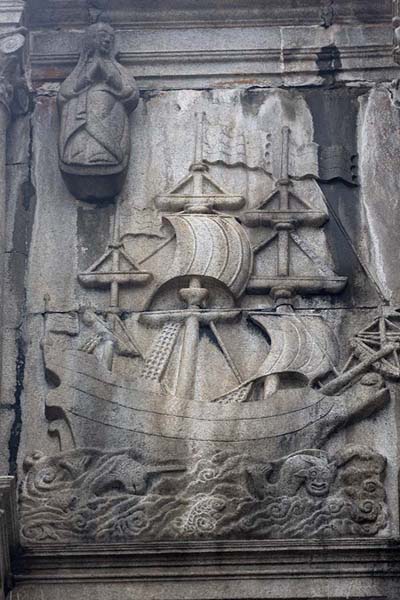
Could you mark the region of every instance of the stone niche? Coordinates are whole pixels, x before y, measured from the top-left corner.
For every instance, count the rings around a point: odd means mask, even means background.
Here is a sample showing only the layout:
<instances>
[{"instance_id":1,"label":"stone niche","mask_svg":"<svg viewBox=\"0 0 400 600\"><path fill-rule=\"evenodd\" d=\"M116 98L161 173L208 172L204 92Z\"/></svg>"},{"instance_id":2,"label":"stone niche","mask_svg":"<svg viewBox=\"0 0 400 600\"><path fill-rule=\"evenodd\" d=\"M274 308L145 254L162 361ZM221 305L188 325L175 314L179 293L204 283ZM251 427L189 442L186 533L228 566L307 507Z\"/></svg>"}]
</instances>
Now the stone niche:
<instances>
[{"instance_id":1,"label":"stone niche","mask_svg":"<svg viewBox=\"0 0 400 600\"><path fill-rule=\"evenodd\" d=\"M2 584L8 600L116 599L199 600L398 600L400 593L399 520L400 282L398 264L400 241L399 183L400 157L399 83L397 14L390 0L235 1L150 0L29 0L6 4L0 40L0 188L6 201L1 209L2 359L0 472L8 486L18 485L18 525L2 541L5 569ZM5 511L14 524L17 505L11 493Z\"/></svg>"}]
</instances>

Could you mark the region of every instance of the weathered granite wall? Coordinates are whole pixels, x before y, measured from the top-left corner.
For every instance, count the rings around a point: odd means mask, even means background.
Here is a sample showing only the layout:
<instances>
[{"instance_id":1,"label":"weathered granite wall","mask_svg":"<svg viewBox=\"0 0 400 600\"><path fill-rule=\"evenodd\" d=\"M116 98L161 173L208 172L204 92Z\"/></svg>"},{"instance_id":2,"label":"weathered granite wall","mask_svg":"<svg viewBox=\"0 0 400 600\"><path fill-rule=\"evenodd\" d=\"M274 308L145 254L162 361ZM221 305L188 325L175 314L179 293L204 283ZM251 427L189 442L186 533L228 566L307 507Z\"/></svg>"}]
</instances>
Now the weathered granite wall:
<instances>
[{"instance_id":1,"label":"weathered granite wall","mask_svg":"<svg viewBox=\"0 0 400 600\"><path fill-rule=\"evenodd\" d=\"M142 598L396 600L399 595L399 434L400 318L398 185L400 137L398 86L398 7L389 0L233 1L135 1L32 0L4 3L4 35L0 34L0 111L0 188L3 198L0 239L3 288L0 474L15 476L18 489L20 547L4 541L3 587L11 599Z\"/></svg>"}]
</instances>

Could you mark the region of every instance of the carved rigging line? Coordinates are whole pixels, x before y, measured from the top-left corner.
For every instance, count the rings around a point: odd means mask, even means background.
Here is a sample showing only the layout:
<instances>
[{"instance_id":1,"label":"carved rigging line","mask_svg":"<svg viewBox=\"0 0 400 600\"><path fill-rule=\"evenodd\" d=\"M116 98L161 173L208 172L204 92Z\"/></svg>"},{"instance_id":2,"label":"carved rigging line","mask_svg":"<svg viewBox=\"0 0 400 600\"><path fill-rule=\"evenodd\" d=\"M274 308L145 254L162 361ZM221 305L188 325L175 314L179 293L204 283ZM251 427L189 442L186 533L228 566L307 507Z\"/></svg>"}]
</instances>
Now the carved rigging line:
<instances>
[{"instance_id":1,"label":"carved rigging line","mask_svg":"<svg viewBox=\"0 0 400 600\"><path fill-rule=\"evenodd\" d=\"M169 359L178 335L182 325L181 323L171 323L167 322L151 348L149 354L146 358L145 364L142 371L142 378L160 381L162 376L167 368Z\"/></svg>"},{"instance_id":2,"label":"carved rigging line","mask_svg":"<svg viewBox=\"0 0 400 600\"><path fill-rule=\"evenodd\" d=\"M241 375L230 354L219 333L216 324L213 322L210 323L210 328L214 335L222 352L225 357L228 364L240 385L243 381Z\"/></svg>"},{"instance_id":3,"label":"carved rigging line","mask_svg":"<svg viewBox=\"0 0 400 600\"><path fill-rule=\"evenodd\" d=\"M279 438L298 433L316 424L320 421L328 416L334 407L332 405L327 411L327 412L316 419L299 428L290 430L281 434L251 438L242 438L241 440L233 439L226 439L226 440L211 438L199 438L185 437L186 440L191 441L199 441L221 443L225 444L230 443L237 443L263 441L261 440ZM117 425L104 423L96 419L75 412L70 409L65 409L71 414L80 418L115 429L125 431L130 431L138 434L143 435L168 439L174 439L179 440L183 438L176 436L159 434L154 432L145 432L130 428L122 427Z\"/></svg>"},{"instance_id":4,"label":"carved rigging line","mask_svg":"<svg viewBox=\"0 0 400 600\"><path fill-rule=\"evenodd\" d=\"M137 407L132 407L107 398L104 398L98 395L78 387L71 384L69 387L76 391L92 397L97 400L115 405L130 411L145 413L162 416L182 419L192 421L201 421L213 423L218 423L244 421L249 421L270 420L298 413L305 412L309 410L318 408L321 403L327 399L323 396L313 403L303 407L284 412L267 415L252 417L242 417L207 418L195 416L196 417L176 413L159 411ZM236 388L237 391L242 388ZM336 399L332 396L332 400Z\"/></svg>"},{"instance_id":5,"label":"carved rigging line","mask_svg":"<svg viewBox=\"0 0 400 600\"><path fill-rule=\"evenodd\" d=\"M259 252L266 247L274 240L277 238L278 232L274 231L271 235L271 237L265 239L255 246L253 246L253 253L255 254Z\"/></svg>"},{"instance_id":6,"label":"carved rigging line","mask_svg":"<svg viewBox=\"0 0 400 600\"><path fill-rule=\"evenodd\" d=\"M375 289L379 296L385 303L386 305L390 305L390 299L386 297L384 291L380 286L379 282L374 276L368 267L363 261L358 254L356 249L350 237L338 216L332 205L324 193L323 195L324 201L330 213L333 217L337 225L345 238L355 257L363 270Z\"/></svg>"},{"instance_id":7,"label":"carved rigging line","mask_svg":"<svg viewBox=\"0 0 400 600\"><path fill-rule=\"evenodd\" d=\"M156 248L149 254L140 260L136 261L139 266L151 258L156 254L166 247L168 244L176 238L176 234L174 232L168 239Z\"/></svg>"}]
</instances>

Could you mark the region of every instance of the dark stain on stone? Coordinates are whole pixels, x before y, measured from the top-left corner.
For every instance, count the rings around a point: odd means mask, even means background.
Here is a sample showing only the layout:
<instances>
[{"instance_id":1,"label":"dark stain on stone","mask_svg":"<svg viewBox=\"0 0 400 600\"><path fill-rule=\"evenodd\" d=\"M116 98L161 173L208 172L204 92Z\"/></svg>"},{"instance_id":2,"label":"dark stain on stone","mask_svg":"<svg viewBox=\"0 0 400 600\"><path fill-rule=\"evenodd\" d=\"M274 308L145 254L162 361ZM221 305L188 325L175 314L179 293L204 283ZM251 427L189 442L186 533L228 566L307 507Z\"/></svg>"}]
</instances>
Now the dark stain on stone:
<instances>
[{"instance_id":1,"label":"dark stain on stone","mask_svg":"<svg viewBox=\"0 0 400 600\"><path fill-rule=\"evenodd\" d=\"M298 114L296 109L296 105L294 101L297 96L296 92L288 91L285 93L281 93L281 103L284 117L287 117L283 119L289 121L295 124L298 119Z\"/></svg>"},{"instance_id":2,"label":"dark stain on stone","mask_svg":"<svg viewBox=\"0 0 400 600\"><path fill-rule=\"evenodd\" d=\"M35 189L28 177L26 180L21 183L20 190L15 217L15 222L19 225L14 227L13 236L13 249L26 255L28 254L31 239L36 201Z\"/></svg>"},{"instance_id":3,"label":"dark stain on stone","mask_svg":"<svg viewBox=\"0 0 400 600\"><path fill-rule=\"evenodd\" d=\"M14 395L15 404L14 407L15 415L11 430L9 442L9 475L16 475L17 471L17 459L21 433L22 423L22 408L21 404L24 385L25 361L25 343L23 339L21 331L17 328L16 333L16 346L17 350L16 369L16 383Z\"/></svg>"},{"instance_id":4,"label":"dark stain on stone","mask_svg":"<svg viewBox=\"0 0 400 600\"><path fill-rule=\"evenodd\" d=\"M328 85L334 83L335 73L342 68L341 58L339 50L335 44L331 44L321 48L317 55L316 65L318 66L319 76L323 78Z\"/></svg>"},{"instance_id":5,"label":"dark stain on stone","mask_svg":"<svg viewBox=\"0 0 400 600\"><path fill-rule=\"evenodd\" d=\"M349 284L337 298L332 298L333 305L339 301L345 301L350 303L355 301L376 303L379 299L375 285L361 263L357 250L352 241L362 239L362 221L360 212L359 189L338 180L319 184L326 198L330 215L330 219L324 230L327 238L327 242L334 260L336 272L349 278ZM366 91L362 89L335 88L312 90L305 92L305 97L312 114L314 129L314 141L324 147L344 145L351 155L357 153L357 119L359 107L359 97Z\"/></svg>"},{"instance_id":6,"label":"dark stain on stone","mask_svg":"<svg viewBox=\"0 0 400 600\"><path fill-rule=\"evenodd\" d=\"M257 116L261 107L265 101L266 97L266 92L260 90L248 89L241 92L240 97L240 101L243 108L243 113L253 116Z\"/></svg>"},{"instance_id":7,"label":"dark stain on stone","mask_svg":"<svg viewBox=\"0 0 400 600\"><path fill-rule=\"evenodd\" d=\"M298 117L294 100L296 97L296 92L279 90L265 90L249 89L242 92L240 96L240 102L242 106L244 114L257 117L261 108L268 98L274 97L274 95L279 94L279 104L286 119L288 121L295 123Z\"/></svg>"},{"instance_id":8,"label":"dark stain on stone","mask_svg":"<svg viewBox=\"0 0 400 600\"><path fill-rule=\"evenodd\" d=\"M13 295L22 311L25 300L26 293L25 286L26 263L28 258L32 235L36 206L36 191L32 181L31 167L32 163L32 130L31 128L29 143L29 169L24 166L9 166L7 172L7 179L9 186L14 186L18 185L18 195L16 200L16 204L14 220L12 244L12 250L9 261L9 268L12 284ZM22 180L18 181L18 172L22 169L27 169ZM16 169L16 177L13 177Z\"/></svg>"},{"instance_id":9,"label":"dark stain on stone","mask_svg":"<svg viewBox=\"0 0 400 600\"><path fill-rule=\"evenodd\" d=\"M368 266L362 258L359 250L353 241L362 239L362 227L357 190L352 190L340 181L320 185L327 201L330 219L325 228L328 245L336 266L335 270L341 275L348 276L349 284L345 289L341 296L342 301L349 303L375 304L380 301L380 295L376 283L372 278ZM336 300L332 299L333 305Z\"/></svg>"},{"instance_id":10,"label":"dark stain on stone","mask_svg":"<svg viewBox=\"0 0 400 600\"><path fill-rule=\"evenodd\" d=\"M115 203L103 203L102 205L91 208L81 205L78 209L78 217L77 221L78 227L78 234L80 254L79 257L79 269L84 270L94 263L106 250L108 245L111 241L111 225L112 217L115 212Z\"/></svg>"},{"instance_id":11,"label":"dark stain on stone","mask_svg":"<svg viewBox=\"0 0 400 600\"><path fill-rule=\"evenodd\" d=\"M305 93L307 103L312 113L314 126L314 141L319 144L328 146L339 145L344 145L350 152L356 152L357 148L356 132L358 105L358 97L363 94L363 90L344 88L311 90Z\"/></svg>"}]
</instances>

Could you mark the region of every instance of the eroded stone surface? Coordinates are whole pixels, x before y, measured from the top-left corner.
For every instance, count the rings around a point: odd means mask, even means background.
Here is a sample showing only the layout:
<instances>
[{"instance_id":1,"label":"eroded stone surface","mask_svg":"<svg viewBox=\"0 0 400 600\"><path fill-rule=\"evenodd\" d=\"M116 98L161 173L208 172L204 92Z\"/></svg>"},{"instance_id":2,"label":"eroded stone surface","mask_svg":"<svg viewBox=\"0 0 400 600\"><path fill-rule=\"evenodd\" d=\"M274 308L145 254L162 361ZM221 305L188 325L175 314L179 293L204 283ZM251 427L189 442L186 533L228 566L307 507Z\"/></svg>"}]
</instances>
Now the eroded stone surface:
<instances>
[{"instance_id":1,"label":"eroded stone surface","mask_svg":"<svg viewBox=\"0 0 400 600\"><path fill-rule=\"evenodd\" d=\"M106 200L114 197L121 191L124 176L129 159L129 115L137 106L139 94L134 80L115 59L115 33L109 24L99 22L92 25L86 33L78 65L61 86L58 96L58 101L61 123L59 143L60 167L70 191L78 198L84 200Z\"/></svg>"},{"instance_id":2,"label":"eroded stone surface","mask_svg":"<svg viewBox=\"0 0 400 600\"><path fill-rule=\"evenodd\" d=\"M147 465L131 450L107 453L91 450L79 450L49 458L36 453L25 460L27 474L21 496L22 535L25 543L35 543L66 540L99 542L150 539L169 540L182 539L287 538L372 536L385 527L388 520L384 487L385 459L365 446L346 446L332 457L319 450L300 451L271 463L256 463L244 455L217 452L209 457L194 456L191 462L169 462Z\"/></svg>"},{"instance_id":3,"label":"eroded stone surface","mask_svg":"<svg viewBox=\"0 0 400 600\"><path fill-rule=\"evenodd\" d=\"M296 91L269 91L241 92L229 90L208 92L169 92L142 99L132 122L130 167L123 193L112 202L100 206L72 200L57 168L57 157L39 142L44 133L56 141L58 117L54 97L40 96L33 122L35 167L38 201L30 254L28 308L32 312L30 362L24 390L38 399L25 407L23 419L36 417L43 443L35 445L36 432L22 432L20 460L40 449L50 463L53 452L70 453L86 462L88 451L136 457L161 471L164 460L184 462L183 468L191 472L196 456L246 455L251 464L261 452L266 461L279 461L284 456L330 445L335 453L348 435L357 444L357 423L366 423L368 433L391 463L395 446L383 445L385 418L374 431L371 416L394 413L388 385L398 380L399 317L394 307L378 307L385 295L384 281L369 260L370 249L363 238L352 240L364 211L359 202L350 209L359 214L348 219L348 195L334 197L335 186L344 186L356 200L364 181L357 179L355 129L344 137L317 131L330 120L327 99L319 118L316 99ZM199 491L193 497L181 491L191 511L211 510L213 491ZM179 537L179 533L139 523L136 534L147 539ZM353 260L341 274L340 245L349 244ZM382 535L389 522L385 508L369 532ZM237 525L245 515L232 514L232 537L253 535ZM119 504L119 483L107 482L107 502ZM348 310L350 301L371 303L367 311ZM216 517L209 537L227 535ZM215 495L218 515L225 510L227 496ZM265 526L264 537L279 537L279 526ZM63 237L56 235L59 212L65 215ZM76 507L85 512L85 502L78 484ZM44 156L56 173L51 182L46 174ZM42 509L51 531L52 510ZM288 519L286 536L298 536ZM64 535L74 537L68 516ZM56 200L48 194L50 185L57 189ZM61 542L63 531L48 534ZM70 249L66 255L57 251L61 244ZM130 487L123 494L123 502L129 502ZM97 524L87 539L98 537ZM336 534L351 535L351 526ZM178 519L191 521L192 517L185 513ZM354 95L347 102L356 107ZM389 506L396 506L390 493Z\"/></svg>"},{"instance_id":4,"label":"eroded stone surface","mask_svg":"<svg viewBox=\"0 0 400 600\"><path fill-rule=\"evenodd\" d=\"M388 2L271 3L269 14L257 1L250 7L238 1L207 8L207 1L183 2L166 13L160 3L92 2L86 5L46 1L39 16L32 1L27 11L33 92L31 106L22 107L25 88L5 68L0 84L12 121L8 126L4 246L5 286L1 410L2 466L19 477L23 556L13 599L75 597L85 578L99 598L157 597L168 598L365 598L396 600L387 584L389 548L398 532L398 413L400 361L397 188L399 131L397 66L399 34ZM196 577L196 586L180 586L183 550L197 553L183 577ZM352 565L341 563L337 582L329 569L339 557L328 552L347 552ZM16 30L10 43L20 62L24 30ZM118 550L107 564L103 547L118 543ZM321 556L301 553L321 539ZM125 551L141 554L120 571ZM51 583L55 559L64 582ZM250 555L262 546L281 555ZM76 563L87 552L89 566ZM230 553L246 544L239 558ZM200 555L212 547L218 556ZM373 570L383 577L366 578ZM236 565L238 586L232 586Z\"/></svg>"}]
</instances>

